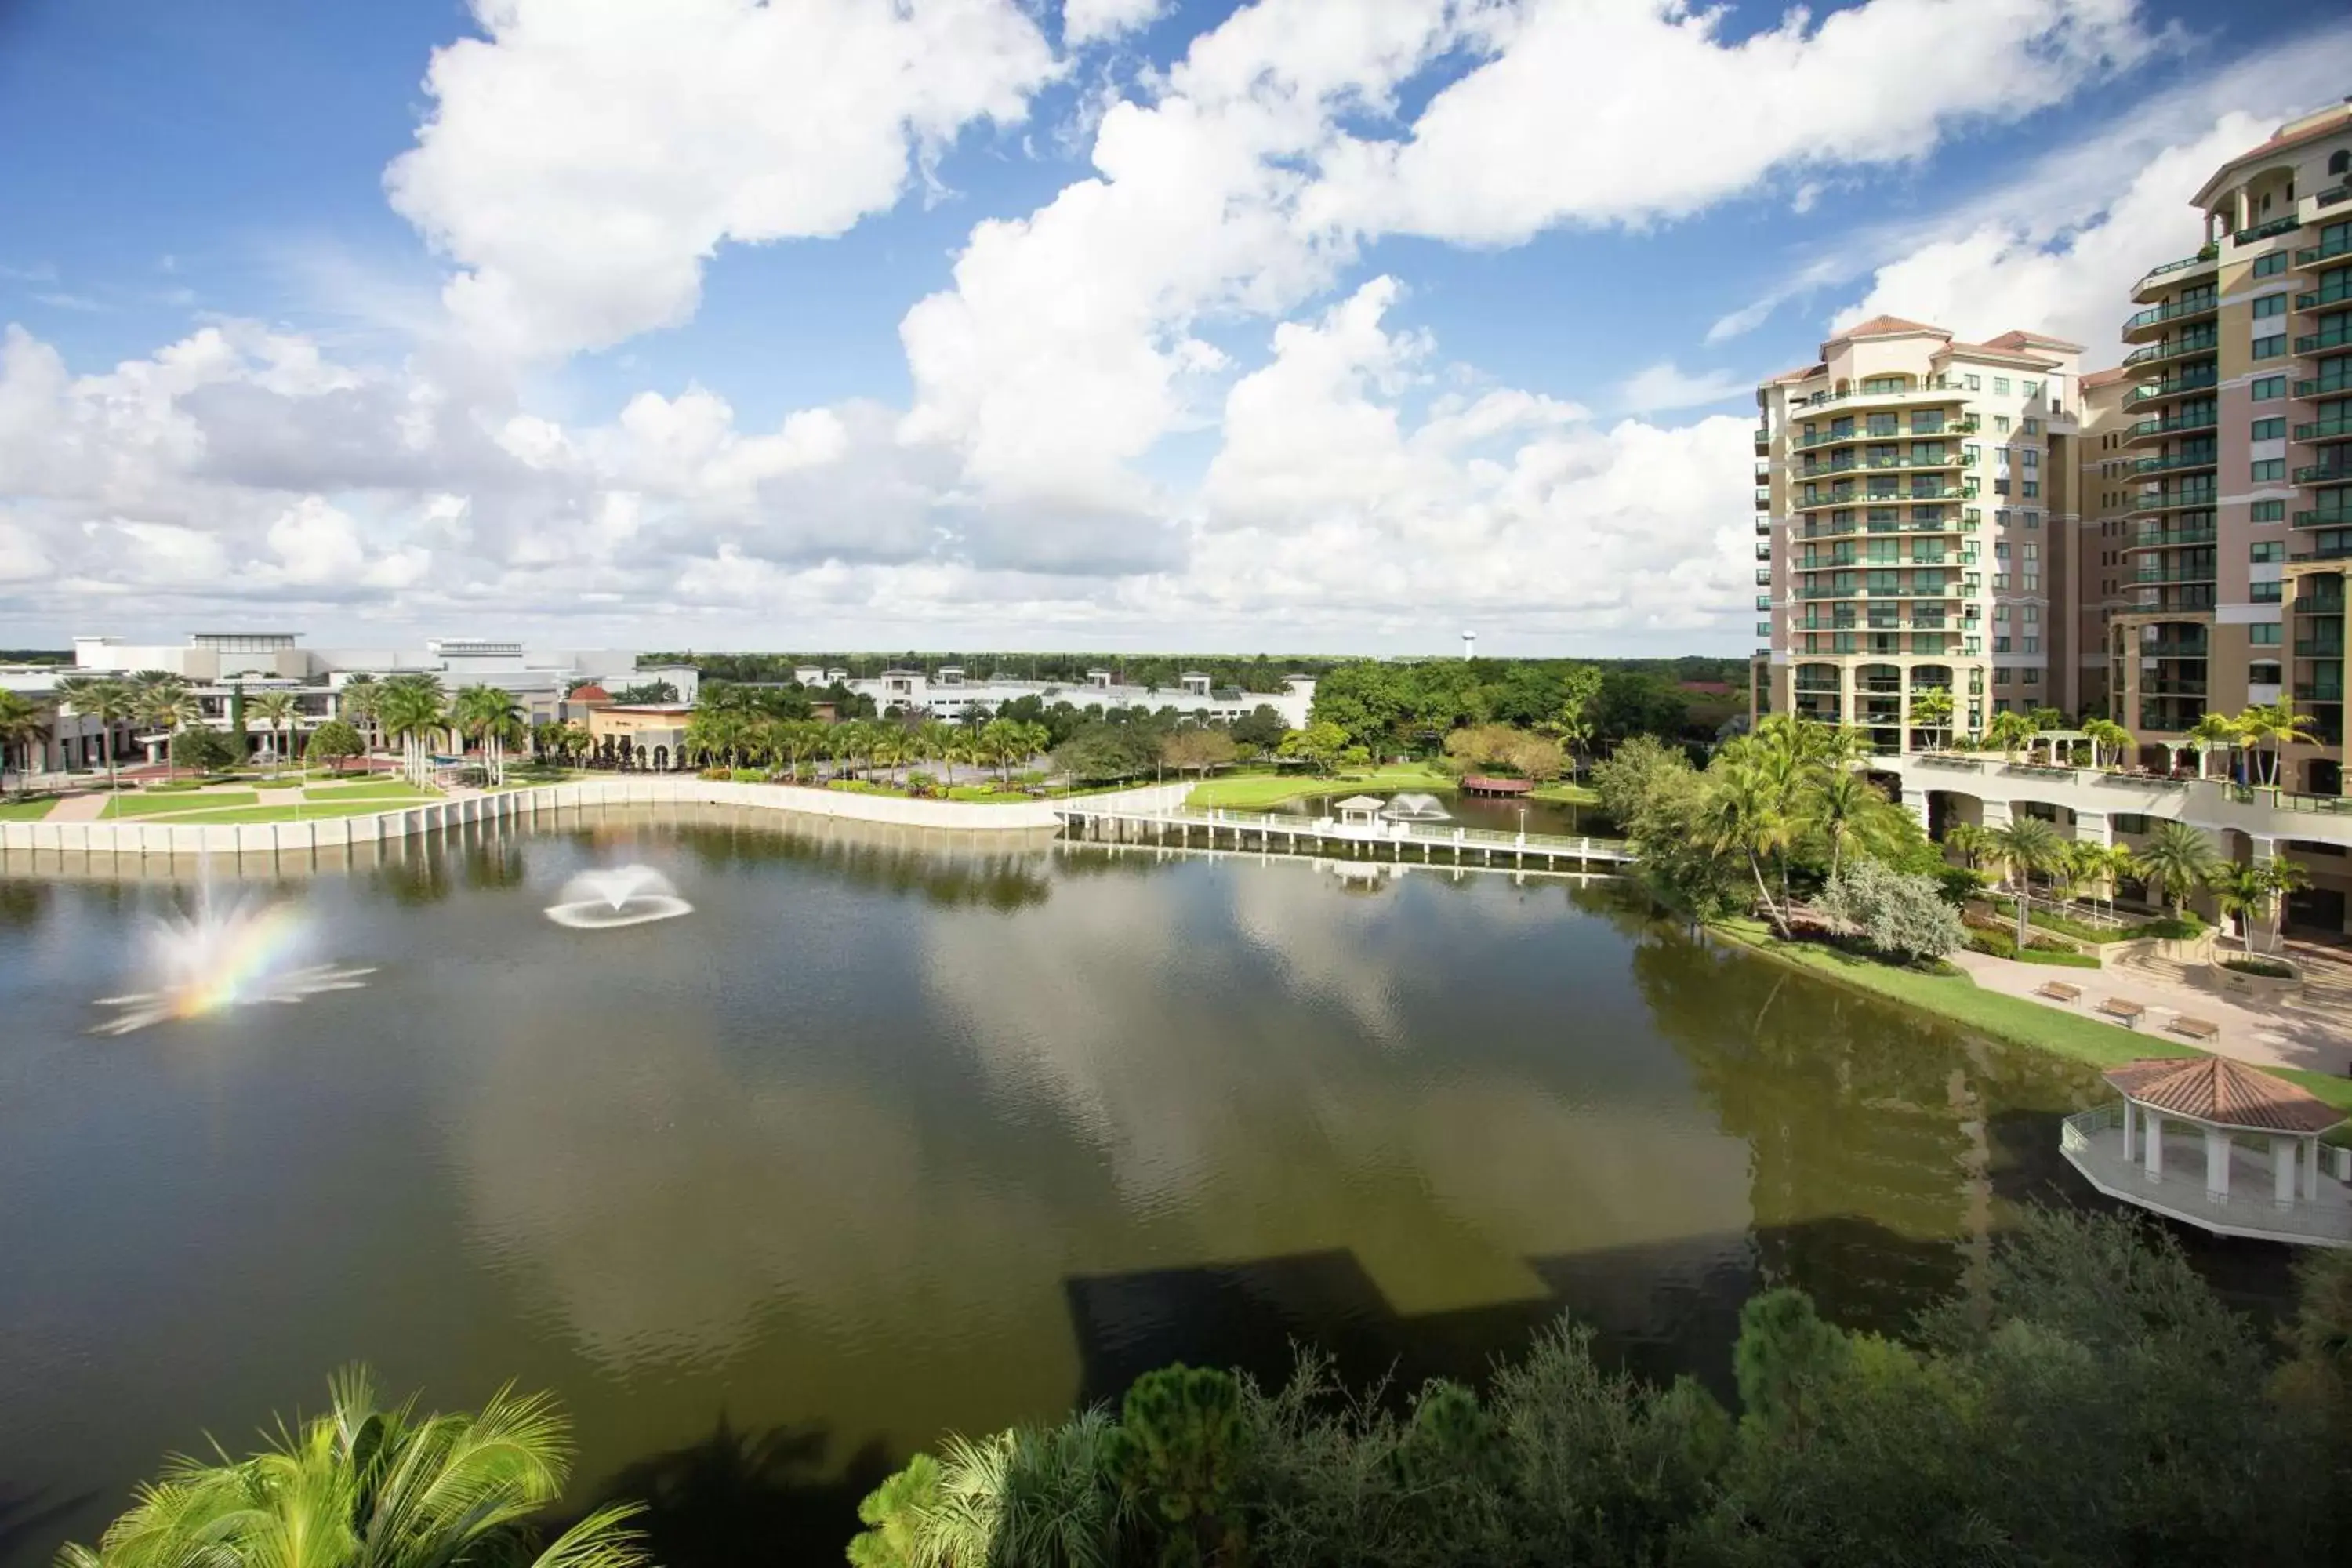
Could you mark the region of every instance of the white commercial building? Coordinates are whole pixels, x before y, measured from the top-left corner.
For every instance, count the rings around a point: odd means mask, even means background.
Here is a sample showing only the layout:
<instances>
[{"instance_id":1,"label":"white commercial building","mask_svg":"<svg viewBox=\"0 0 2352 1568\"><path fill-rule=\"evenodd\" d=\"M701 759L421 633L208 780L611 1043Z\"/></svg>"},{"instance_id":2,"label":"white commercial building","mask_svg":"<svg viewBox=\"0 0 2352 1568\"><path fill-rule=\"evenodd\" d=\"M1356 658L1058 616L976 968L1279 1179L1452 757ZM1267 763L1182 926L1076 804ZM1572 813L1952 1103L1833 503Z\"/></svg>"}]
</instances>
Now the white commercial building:
<instances>
[{"instance_id":1,"label":"white commercial building","mask_svg":"<svg viewBox=\"0 0 2352 1568\"><path fill-rule=\"evenodd\" d=\"M959 721L977 708L993 714L1010 701L1034 697L1049 708L1065 701L1081 710L1092 707L1138 709L1191 714L1202 721L1231 722L1262 706L1275 709L1288 728L1304 728L1312 704L1317 682L1307 676L1286 676L1282 692L1263 693L1215 687L1210 674L1184 671L1174 688L1150 688L1117 683L1108 668L1091 669L1082 683L1006 679L968 679L961 667L943 666L934 674L913 668L887 668L876 678L846 680L849 690L870 697L880 712L924 713L944 721ZM805 685L810 671L797 672Z\"/></svg>"}]
</instances>

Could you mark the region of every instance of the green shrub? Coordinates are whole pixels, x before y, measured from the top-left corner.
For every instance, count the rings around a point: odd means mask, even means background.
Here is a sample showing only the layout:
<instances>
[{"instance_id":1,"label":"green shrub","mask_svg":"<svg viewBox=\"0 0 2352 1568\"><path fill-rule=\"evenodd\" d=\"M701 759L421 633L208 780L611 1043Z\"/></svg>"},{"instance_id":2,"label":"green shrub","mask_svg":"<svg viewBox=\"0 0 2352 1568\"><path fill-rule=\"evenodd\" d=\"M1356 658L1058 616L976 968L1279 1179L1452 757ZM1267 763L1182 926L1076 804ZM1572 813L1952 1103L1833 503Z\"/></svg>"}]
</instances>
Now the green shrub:
<instances>
[{"instance_id":1,"label":"green shrub","mask_svg":"<svg viewBox=\"0 0 2352 1568\"><path fill-rule=\"evenodd\" d=\"M2279 979L2293 979L2295 973L2286 964L2268 959L2242 956L2222 959L2222 966L2232 971L2258 977Z\"/></svg>"},{"instance_id":2,"label":"green shrub","mask_svg":"<svg viewBox=\"0 0 2352 1568\"><path fill-rule=\"evenodd\" d=\"M736 768L728 774L731 782L751 784L767 782L767 774L761 770L754 768Z\"/></svg>"},{"instance_id":3,"label":"green shrub","mask_svg":"<svg viewBox=\"0 0 2352 1568\"><path fill-rule=\"evenodd\" d=\"M2055 966L2097 969L2103 966L2097 956L2069 948L2049 947L2035 945L2014 955L2019 961L2030 963Z\"/></svg>"},{"instance_id":4,"label":"green shrub","mask_svg":"<svg viewBox=\"0 0 2352 1568\"><path fill-rule=\"evenodd\" d=\"M700 769L697 776L704 781L719 782L727 782L732 779L732 771L723 766L712 766Z\"/></svg>"},{"instance_id":5,"label":"green shrub","mask_svg":"<svg viewBox=\"0 0 2352 1568\"><path fill-rule=\"evenodd\" d=\"M2129 929L2126 935L2133 939L2153 939L2169 941L2192 941L2203 936L2208 929L2205 921L2194 914L2184 911L2180 918L2158 917Z\"/></svg>"}]
</instances>

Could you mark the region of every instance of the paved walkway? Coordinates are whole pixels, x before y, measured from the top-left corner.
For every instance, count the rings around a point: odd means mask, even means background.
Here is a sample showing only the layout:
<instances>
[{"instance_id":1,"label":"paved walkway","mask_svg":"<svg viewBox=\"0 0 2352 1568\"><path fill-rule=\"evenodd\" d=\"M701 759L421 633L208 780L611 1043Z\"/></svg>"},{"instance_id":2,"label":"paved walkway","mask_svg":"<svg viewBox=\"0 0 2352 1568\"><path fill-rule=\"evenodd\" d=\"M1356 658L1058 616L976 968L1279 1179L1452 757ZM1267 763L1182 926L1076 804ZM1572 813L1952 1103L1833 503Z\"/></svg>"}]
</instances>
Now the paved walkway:
<instances>
[{"instance_id":1,"label":"paved walkway","mask_svg":"<svg viewBox=\"0 0 2352 1568\"><path fill-rule=\"evenodd\" d=\"M2352 1071L2352 981L2329 970L2318 970L2310 984L2284 1003L2241 1002L2222 994L2201 977L2200 967L2163 959L2114 964L2101 971L2038 965L1964 951L1949 955L1979 986L2106 1022L2092 1010L2105 998L2118 997L2145 1004L2149 1013L2135 1032L2175 1045L2193 1045L2251 1065L2288 1067L2336 1074ZM2166 1028L2176 1013L2217 1024L2221 1033L2210 1040L2196 1040ZM2084 995L2071 1005L2035 995L2036 988L2053 980L2081 986Z\"/></svg>"},{"instance_id":2,"label":"paved walkway","mask_svg":"<svg viewBox=\"0 0 2352 1568\"><path fill-rule=\"evenodd\" d=\"M101 791L68 796L58 801L42 820L48 822L83 822L99 820L113 796L106 792Z\"/></svg>"}]
</instances>

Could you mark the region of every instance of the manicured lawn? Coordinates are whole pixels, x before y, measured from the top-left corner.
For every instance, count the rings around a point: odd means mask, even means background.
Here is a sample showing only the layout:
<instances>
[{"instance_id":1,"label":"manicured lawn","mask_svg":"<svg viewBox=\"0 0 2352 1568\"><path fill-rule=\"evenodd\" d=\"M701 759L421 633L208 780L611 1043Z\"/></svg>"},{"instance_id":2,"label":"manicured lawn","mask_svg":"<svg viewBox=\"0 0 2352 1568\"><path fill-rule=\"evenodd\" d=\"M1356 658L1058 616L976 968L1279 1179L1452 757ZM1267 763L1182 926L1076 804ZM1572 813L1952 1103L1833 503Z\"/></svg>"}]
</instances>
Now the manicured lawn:
<instances>
[{"instance_id":1,"label":"manicured lawn","mask_svg":"<svg viewBox=\"0 0 2352 1568\"><path fill-rule=\"evenodd\" d=\"M310 821L377 814L400 808L403 802L374 799L344 803L278 806L252 806L193 812L166 819L172 825L216 825Z\"/></svg>"},{"instance_id":2,"label":"manicured lawn","mask_svg":"<svg viewBox=\"0 0 2352 1568\"><path fill-rule=\"evenodd\" d=\"M0 821L35 821L44 819L58 801L53 797L43 797L21 801L14 799L0 800Z\"/></svg>"},{"instance_id":3,"label":"manicured lawn","mask_svg":"<svg viewBox=\"0 0 2352 1568\"><path fill-rule=\"evenodd\" d=\"M1938 1015L1991 1037L2102 1068L2154 1057L2190 1058L2208 1054L2193 1047L1978 987L1965 974L1930 974L1874 963L1816 944L1781 942L1758 921L1726 921L1712 928L1716 933L1766 955L1865 991ZM2352 1079L2299 1069L2265 1068L2301 1086L2333 1104L2352 1111Z\"/></svg>"},{"instance_id":4,"label":"manicured lawn","mask_svg":"<svg viewBox=\"0 0 2352 1568\"><path fill-rule=\"evenodd\" d=\"M141 817L200 809L220 809L257 805L258 795L249 791L226 791L213 795L189 792L165 792L152 795L123 794L112 797L101 819Z\"/></svg>"},{"instance_id":5,"label":"manicured lawn","mask_svg":"<svg viewBox=\"0 0 2352 1568\"><path fill-rule=\"evenodd\" d=\"M1383 765L1361 772L1325 776L1301 771L1230 774L1196 784L1186 803L1198 808L1260 809L1301 797L1363 789L1451 790L1456 786L1454 778L1422 763Z\"/></svg>"},{"instance_id":6,"label":"manicured lawn","mask_svg":"<svg viewBox=\"0 0 2352 1568\"><path fill-rule=\"evenodd\" d=\"M355 783L341 785L315 784L306 787L303 793L306 801L334 802L366 799L405 800L440 799L434 792L422 790L397 780Z\"/></svg>"}]
</instances>

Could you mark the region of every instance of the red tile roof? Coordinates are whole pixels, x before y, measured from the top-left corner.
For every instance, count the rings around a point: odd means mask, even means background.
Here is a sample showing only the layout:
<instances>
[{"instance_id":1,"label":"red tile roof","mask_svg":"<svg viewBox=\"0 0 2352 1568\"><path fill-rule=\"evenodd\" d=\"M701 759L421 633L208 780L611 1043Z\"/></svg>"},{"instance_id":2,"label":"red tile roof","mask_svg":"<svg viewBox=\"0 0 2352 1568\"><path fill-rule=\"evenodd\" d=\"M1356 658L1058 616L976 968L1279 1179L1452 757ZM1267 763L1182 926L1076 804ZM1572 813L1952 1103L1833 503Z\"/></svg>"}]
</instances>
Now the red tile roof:
<instances>
[{"instance_id":1,"label":"red tile roof","mask_svg":"<svg viewBox=\"0 0 2352 1568\"><path fill-rule=\"evenodd\" d=\"M1776 384L1805 379L1826 373L1826 364L1816 363L1789 371L1769 378L1766 384Z\"/></svg>"},{"instance_id":2,"label":"red tile roof","mask_svg":"<svg viewBox=\"0 0 2352 1568\"><path fill-rule=\"evenodd\" d=\"M567 700L579 701L612 701L609 692L600 685L591 682L574 689L569 693Z\"/></svg>"},{"instance_id":3,"label":"red tile roof","mask_svg":"<svg viewBox=\"0 0 2352 1568\"><path fill-rule=\"evenodd\" d=\"M2014 363L2042 368L2055 368L2060 362L2050 357L2046 351L2023 349L1991 343L1972 343L1954 341L1946 345L1948 352L1966 353L1983 358L2003 359Z\"/></svg>"},{"instance_id":4,"label":"red tile roof","mask_svg":"<svg viewBox=\"0 0 2352 1568\"><path fill-rule=\"evenodd\" d=\"M2352 128L2352 115L2344 105L2334 105L2298 119L2315 121L2290 133L2284 124L2267 140L2224 163L2192 198L2192 205L2205 206L2214 190L2242 165L2258 159L2271 156Z\"/></svg>"},{"instance_id":5,"label":"red tile roof","mask_svg":"<svg viewBox=\"0 0 2352 1568\"><path fill-rule=\"evenodd\" d=\"M1933 325L1882 314L1869 319L1846 329L1829 341L1833 342L1853 337L1919 332L1949 338L1953 335L1947 330Z\"/></svg>"},{"instance_id":6,"label":"red tile roof","mask_svg":"<svg viewBox=\"0 0 2352 1568\"><path fill-rule=\"evenodd\" d=\"M2346 1120L2346 1114L2306 1090L2278 1078L2216 1056L2182 1060L2179 1058L2145 1059L2110 1069L2104 1075L2107 1082L2136 1102L2162 1112L2209 1124L2262 1131L2312 1133L2325 1131Z\"/></svg>"},{"instance_id":7,"label":"red tile roof","mask_svg":"<svg viewBox=\"0 0 2352 1568\"><path fill-rule=\"evenodd\" d=\"M2019 331L2011 331L1989 340L1986 346L1995 348L2026 349L2030 347L2049 348L2079 353L2084 351L2084 345L2048 336Z\"/></svg>"},{"instance_id":8,"label":"red tile roof","mask_svg":"<svg viewBox=\"0 0 2352 1568\"><path fill-rule=\"evenodd\" d=\"M2080 378L2082 386L2086 389L2099 388L2135 378L2130 371L2119 366L2115 368L2087 374Z\"/></svg>"}]
</instances>

